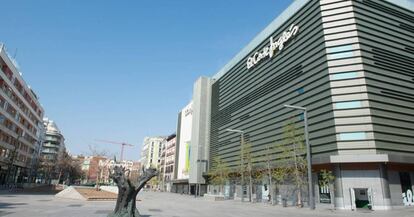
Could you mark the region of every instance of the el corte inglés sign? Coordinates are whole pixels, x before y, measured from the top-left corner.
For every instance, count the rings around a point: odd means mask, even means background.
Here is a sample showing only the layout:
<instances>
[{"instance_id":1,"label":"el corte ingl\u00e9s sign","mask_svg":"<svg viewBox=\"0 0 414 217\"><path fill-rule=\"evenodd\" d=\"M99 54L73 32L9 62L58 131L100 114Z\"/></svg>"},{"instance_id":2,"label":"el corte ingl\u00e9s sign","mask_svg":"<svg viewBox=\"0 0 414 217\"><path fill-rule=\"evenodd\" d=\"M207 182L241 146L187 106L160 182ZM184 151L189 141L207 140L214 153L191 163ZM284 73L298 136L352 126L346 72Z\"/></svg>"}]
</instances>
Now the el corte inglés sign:
<instances>
[{"instance_id":1,"label":"el corte ingl\u00e9s sign","mask_svg":"<svg viewBox=\"0 0 414 217\"><path fill-rule=\"evenodd\" d=\"M247 59L247 69L251 68L266 58L271 58L277 54L277 52L283 50L284 46L284 44L297 34L299 27L296 25L292 24L288 30L283 32L281 36L276 40L275 41L272 35L269 40L269 45L258 51L252 56Z\"/></svg>"}]
</instances>

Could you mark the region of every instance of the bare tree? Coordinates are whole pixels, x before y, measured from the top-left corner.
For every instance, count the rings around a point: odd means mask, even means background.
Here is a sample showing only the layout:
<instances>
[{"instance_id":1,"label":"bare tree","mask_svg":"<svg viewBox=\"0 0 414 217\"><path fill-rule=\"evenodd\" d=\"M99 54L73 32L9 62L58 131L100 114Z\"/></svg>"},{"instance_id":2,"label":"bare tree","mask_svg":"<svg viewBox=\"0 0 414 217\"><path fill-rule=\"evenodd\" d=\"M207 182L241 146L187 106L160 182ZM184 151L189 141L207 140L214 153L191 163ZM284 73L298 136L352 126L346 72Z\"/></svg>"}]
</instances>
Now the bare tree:
<instances>
[{"instance_id":1,"label":"bare tree","mask_svg":"<svg viewBox=\"0 0 414 217\"><path fill-rule=\"evenodd\" d=\"M102 173L104 169L108 165L110 161L107 159L109 159L109 155L110 155L108 151L103 149L100 149L95 146L93 146L89 145L89 151L91 156L97 161L96 182L96 190L98 191L100 190L101 178ZM109 161L104 162L100 162L104 160L108 160Z\"/></svg>"},{"instance_id":2,"label":"bare tree","mask_svg":"<svg viewBox=\"0 0 414 217\"><path fill-rule=\"evenodd\" d=\"M68 169L69 170L72 164L72 160L68 153L64 152L58 158L58 160L57 165L59 169L58 182L60 183L61 178L64 177L65 171L66 173Z\"/></svg>"},{"instance_id":3,"label":"bare tree","mask_svg":"<svg viewBox=\"0 0 414 217\"><path fill-rule=\"evenodd\" d=\"M81 164L79 160L75 159L74 159L66 152L65 152L59 157L57 165L59 169L59 173L58 180L67 180L66 184L70 184L74 182L73 181L81 178L83 174L83 172L81 168Z\"/></svg>"},{"instance_id":4,"label":"bare tree","mask_svg":"<svg viewBox=\"0 0 414 217\"><path fill-rule=\"evenodd\" d=\"M57 166L56 162L51 162L53 161L43 158L45 157L41 157L40 156L39 161L38 173L40 173L44 182L44 183L49 184L54 177L55 179L56 174L56 170Z\"/></svg>"}]
</instances>

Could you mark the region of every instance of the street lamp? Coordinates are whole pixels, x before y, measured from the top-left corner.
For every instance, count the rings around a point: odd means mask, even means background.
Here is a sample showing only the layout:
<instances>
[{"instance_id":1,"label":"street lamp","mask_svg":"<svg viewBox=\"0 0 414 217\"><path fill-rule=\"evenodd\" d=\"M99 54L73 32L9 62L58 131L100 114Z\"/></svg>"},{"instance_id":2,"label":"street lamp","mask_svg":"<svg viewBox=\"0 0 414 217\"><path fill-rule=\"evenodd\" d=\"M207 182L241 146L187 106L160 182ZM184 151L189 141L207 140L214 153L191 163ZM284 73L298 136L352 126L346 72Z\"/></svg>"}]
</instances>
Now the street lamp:
<instances>
[{"instance_id":1,"label":"street lamp","mask_svg":"<svg viewBox=\"0 0 414 217\"><path fill-rule=\"evenodd\" d=\"M304 107L289 105L285 105L283 106L289 108L293 109L302 110L304 115L305 138L305 139L307 150L307 160L308 168L307 166L308 172L307 170L308 176L308 181L309 201L310 207L311 209L315 209L315 205L313 188L312 183L312 172L311 165L312 167L311 160L311 149L309 141L308 128L307 113L307 109Z\"/></svg>"},{"instance_id":2,"label":"street lamp","mask_svg":"<svg viewBox=\"0 0 414 217\"><path fill-rule=\"evenodd\" d=\"M202 177L203 173L207 172L208 168L208 160L198 159L197 162L197 169L201 174ZM196 183L196 188L195 197L200 196L201 198L201 185L200 183ZM201 171L200 166L201 163L205 163L205 167L204 167L203 171ZM200 155L199 156L200 158ZM198 174L197 175L198 177Z\"/></svg>"},{"instance_id":3,"label":"street lamp","mask_svg":"<svg viewBox=\"0 0 414 217\"><path fill-rule=\"evenodd\" d=\"M235 129L226 129L225 131L237 133L240 133L241 137L241 163L242 167L244 167L243 156L242 157L244 146L244 131ZM244 171L241 171L241 201L244 202Z\"/></svg>"}]
</instances>

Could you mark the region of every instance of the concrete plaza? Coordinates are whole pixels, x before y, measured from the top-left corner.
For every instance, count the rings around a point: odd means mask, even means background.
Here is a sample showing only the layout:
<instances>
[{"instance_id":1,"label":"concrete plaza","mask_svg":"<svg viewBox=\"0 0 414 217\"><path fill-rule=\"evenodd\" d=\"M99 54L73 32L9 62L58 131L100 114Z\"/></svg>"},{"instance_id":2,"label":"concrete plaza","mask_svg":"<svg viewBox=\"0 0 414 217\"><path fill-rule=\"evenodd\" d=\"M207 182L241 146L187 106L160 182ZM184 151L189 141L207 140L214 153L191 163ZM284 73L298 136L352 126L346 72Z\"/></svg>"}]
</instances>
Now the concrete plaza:
<instances>
[{"instance_id":1,"label":"concrete plaza","mask_svg":"<svg viewBox=\"0 0 414 217\"><path fill-rule=\"evenodd\" d=\"M149 217L265 217L276 216L280 217L313 216L335 216L339 217L346 216L370 216L377 217L388 216L409 217L414 216L414 207L403 207L388 211L377 211L367 212L357 211L358 212L332 210L320 207L313 211L311 211L307 208L300 209L292 207L285 208L259 203L254 203L231 201L207 201L202 198L196 198L186 195L182 195L169 193L149 192L141 192L138 198L139 200L137 206L142 216ZM73 217L105 217L113 208L116 202L112 201L80 201L55 198L53 194L27 193L8 193L2 192L0 195L0 216L13 217Z\"/></svg>"}]
</instances>

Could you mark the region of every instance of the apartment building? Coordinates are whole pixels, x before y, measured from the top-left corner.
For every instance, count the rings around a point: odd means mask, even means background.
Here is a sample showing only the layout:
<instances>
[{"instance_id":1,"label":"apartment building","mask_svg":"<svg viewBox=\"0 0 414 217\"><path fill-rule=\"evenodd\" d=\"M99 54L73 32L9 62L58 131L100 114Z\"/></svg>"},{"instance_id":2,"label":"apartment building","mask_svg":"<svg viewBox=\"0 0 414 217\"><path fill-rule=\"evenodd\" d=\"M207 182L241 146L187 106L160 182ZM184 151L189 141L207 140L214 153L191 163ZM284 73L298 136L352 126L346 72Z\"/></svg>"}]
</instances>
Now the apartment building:
<instances>
[{"instance_id":1,"label":"apartment building","mask_svg":"<svg viewBox=\"0 0 414 217\"><path fill-rule=\"evenodd\" d=\"M83 172L83 176L81 182L84 184L94 184L98 182L102 182L102 180L98 179L101 177L104 166L102 162L108 161L108 158L104 156L86 156L78 155L80 156L75 156L74 159L78 160L81 164L81 169Z\"/></svg>"},{"instance_id":2,"label":"apartment building","mask_svg":"<svg viewBox=\"0 0 414 217\"><path fill-rule=\"evenodd\" d=\"M113 183L113 180L111 180L110 175L110 171L114 171L113 170L115 166L122 167L129 171L129 176L132 180L136 180L140 174L141 172L141 163L137 161L124 160L119 162L115 162L114 159L100 159L98 163L98 181L99 179L101 183L109 184L107 183Z\"/></svg>"},{"instance_id":3,"label":"apartment building","mask_svg":"<svg viewBox=\"0 0 414 217\"><path fill-rule=\"evenodd\" d=\"M33 181L35 177L36 169L42 143L43 127L43 118L44 112L36 94L24 80L15 60L6 51L4 44L0 44L0 183L15 183Z\"/></svg>"},{"instance_id":4,"label":"apartment building","mask_svg":"<svg viewBox=\"0 0 414 217\"><path fill-rule=\"evenodd\" d=\"M44 121L45 135L42 148L41 156L44 160L49 161L56 162L66 150L65 145L65 140L63 135L57 125L54 121L47 118L46 118L42 121Z\"/></svg>"},{"instance_id":5,"label":"apartment building","mask_svg":"<svg viewBox=\"0 0 414 217\"><path fill-rule=\"evenodd\" d=\"M142 147L140 160L143 167L146 168L152 167L153 168L158 168L160 167L161 157L161 151L166 137L164 136L156 136L154 137L145 137L144 140Z\"/></svg>"},{"instance_id":6,"label":"apartment building","mask_svg":"<svg viewBox=\"0 0 414 217\"><path fill-rule=\"evenodd\" d=\"M171 191L172 181L174 177L175 158L176 144L176 134L170 134L166 139L165 145L162 152L161 157L161 165L163 165L161 170L162 176L162 190L169 192Z\"/></svg>"}]
</instances>

